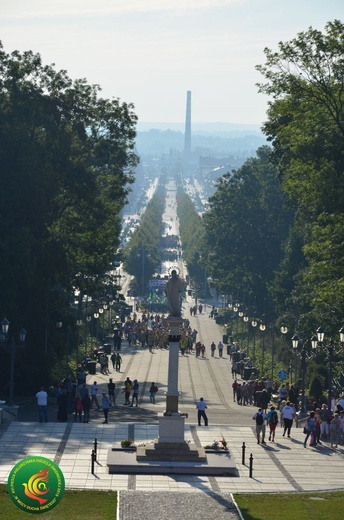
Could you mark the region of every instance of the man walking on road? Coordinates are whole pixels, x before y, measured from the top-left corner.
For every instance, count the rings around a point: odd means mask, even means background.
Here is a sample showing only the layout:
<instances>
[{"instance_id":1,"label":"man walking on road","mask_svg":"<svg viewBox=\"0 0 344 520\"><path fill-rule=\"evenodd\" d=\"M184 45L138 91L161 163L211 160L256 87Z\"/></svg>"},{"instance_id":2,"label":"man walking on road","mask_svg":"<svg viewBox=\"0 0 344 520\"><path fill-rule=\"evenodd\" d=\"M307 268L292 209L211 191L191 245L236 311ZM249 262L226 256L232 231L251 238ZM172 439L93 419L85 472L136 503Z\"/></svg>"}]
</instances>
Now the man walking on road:
<instances>
[{"instance_id":1,"label":"man walking on road","mask_svg":"<svg viewBox=\"0 0 344 520\"><path fill-rule=\"evenodd\" d=\"M266 444L265 439L266 424L267 416L260 407L257 412L253 415L252 419L256 421L256 427L257 443L260 444L260 434L262 434L262 437L261 444Z\"/></svg>"},{"instance_id":2,"label":"man walking on road","mask_svg":"<svg viewBox=\"0 0 344 520\"><path fill-rule=\"evenodd\" d=\"M205 419L204 420L205 426L208 426L208 419L206 414L205 411L207 408L206 402L204 400L202 396L199 401L196 406L196 407L198 411L198 425L201 426L201 418Z\"/></svg>"},{"instance_id":3,"label":"man walking on road","mask_svg":"<svg viewBox=\"0 0 344 520\"><path fill-rule=\"evenodd\" d=\"M97 383L95 380L91 387L91 409L93 405L94 402L96 404L98 412L100 409L99 403L97 397L98 388Z\"/></svg>"},{"instance_id":4,"label":"man walking on road","mask_svg":"<svg viewBox=\"0 0 344 520\"><path fill-rule=\"evenodd\" d=\"M41 387L39 392L36 393L36 396L39 414L39 421L42 422L48 422L47 413L47 403L48 395L47 393L44 389L44 387Z\"/></svg>"}]
</instances>

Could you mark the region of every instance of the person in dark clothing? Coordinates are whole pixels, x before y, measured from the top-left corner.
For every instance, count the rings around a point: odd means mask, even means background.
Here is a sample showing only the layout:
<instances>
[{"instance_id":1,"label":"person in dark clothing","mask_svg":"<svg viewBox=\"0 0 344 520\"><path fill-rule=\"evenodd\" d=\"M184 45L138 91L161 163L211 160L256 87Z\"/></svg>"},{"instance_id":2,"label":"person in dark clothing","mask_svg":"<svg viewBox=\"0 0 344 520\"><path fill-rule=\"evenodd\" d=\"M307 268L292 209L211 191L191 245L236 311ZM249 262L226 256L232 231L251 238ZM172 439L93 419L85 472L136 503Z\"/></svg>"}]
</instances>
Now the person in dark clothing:
<instances>
[{"instance_id":1,"label":"person in dark clothing","mask_svg":"<svg viewBox=\"0 0 344 520\"><path fill-rule=\"evenodd\" d=\"M61 395L59 396L58 401L58 406L57 421L62 422L67 422L68 418L67 409L68 398L66 390L63 390Z\"/></svg>"},{"instance_id":2,"label":"person in dark clothing","mask_svg":"<svg viewBox=\"0 0 344 520\"><path fill-rule=\"evenodd\" d=\"M90 416L91 400L88 392L86 392L83 397L82 400L82 405L84 413L83 420L84 423L88 423L89 421Z\"/></svg>"},{"instance_id":3,"label":"person in dark clothing","mask_svg":"<svg viewBox=\"0 0 344 520\"><path fill-rule=\"evenodd\" d=\"M267 393L266 389L263 389L261 393L260 399L260 403L261 407L265 413L268 407L269 401L270 401L268 391Z\"/></svg>"},{"instance_id":4,"label":"person in dark clothing","mask_svg":"<svg viewBox=\"0 0 344 520\"><path fill-rule=\"evenodd\" d=\"M112 379L110 377L108 385L108 392L110 403L115 404L115 386L116 386Z\"/></svg>"}]
</instances>

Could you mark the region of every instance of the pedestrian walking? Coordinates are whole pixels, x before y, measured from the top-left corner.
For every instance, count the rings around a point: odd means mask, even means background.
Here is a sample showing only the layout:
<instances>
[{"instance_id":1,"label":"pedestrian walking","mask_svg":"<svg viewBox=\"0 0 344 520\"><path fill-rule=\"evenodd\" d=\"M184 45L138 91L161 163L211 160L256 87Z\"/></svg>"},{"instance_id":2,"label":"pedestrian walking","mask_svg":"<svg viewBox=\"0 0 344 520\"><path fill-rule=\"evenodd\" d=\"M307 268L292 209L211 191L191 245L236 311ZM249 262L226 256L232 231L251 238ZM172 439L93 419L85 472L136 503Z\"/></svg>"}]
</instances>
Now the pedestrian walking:
<instances>
[{"instance_id":1,"label":"pedestrian walking","mask_svg":"<svg viewBox=\"0 0 344 520\"><path fill-rule=\"evenodd\" d=\"M94 403L96 404L98 412L100 409L99 403L97 397L98 390L97 381L94 381L94 382L91 387L91 408L92 408Z\"/></svg>"},{"instance_id":2,"label":"pedestrian walking","mask_svg":"<svg viewBox=\"0 0 344 520\"><path fill-rule=\"evenodd\" d=\"M339 418L339 414L337 412L333 414L335 415L331 421L330 426L329 424L330 436L331 448L337 448L339 443L341 427L341 422Z\"/></svg>"},{"instance_id":3,"label":"pedestrian walking","mask_svg":"<svg viewBox=\"0 0 344 520\"><path fill-rule=\"evenodd\" d=\"M110 402L109 398L104 391L102 394L102 406L104 417L103 425L108 423L108 415L110 406Z\"/></svg>"},{"instance_id":4,"label":"pedestrian walking","mask_svg":"<svg viewBox=\"0 0 344 520\"><path fill-rule=\"evenodd\" d=\"M115 363L115 370L119 372L120 372L121 367L122 359L119 353L116 354Z\"/></svg>"},{"instance_id":5,"label":"pedestrian walking","mask_svg":"<svg viewBox=\"0 0 344 520\"><path fill-rule=\"evenodd\" d=\"M82 398L82 405L84 414L83 417L83 421L84 423L88 423L90 419L91 399L89 395L87 388L86 390L87 390Z\"/></svg>"},{"instance_id":6,"label":"pedestrian walking","mask_svg":"<svg viewBox=\"0 0 344 520\"><path fill-rule=\"evenodd\" d=\"M214 342L214 340L211 344L211 355L213 358L215 353L216 347L216 346Z\"/></svg>"},{"instance_id":7,"label":"pedestrian walking","mask_svg":"<svg viewBox=\"0 0 344 520\"><path fill-rule=\"evenodd\" d=\"M289 439L290 437L291 430L293 423L294 418L295 420L295 411L293 407L291 406L290 401L287 401L281 412L281 418L283 422L284 426L283 438L285 435L287 431L288 437Z\"/></svg>"},{"instance_id":8,"label":"pedestrian walking","mask_svg":"<svg viewBox=\"0 0 344 520\"><path fill-rule=\"evenodd\" d=\"M275 433L276 427L278 423L278 415L274 406L271 406L271 407L267 415L267 422L269 426L269 441L275 442Z\"/></svg>"},{"instance_id":9,"label":"pedestrian walking","mask_svg":"<svg viewBox=\"0 0 344 520\"><path fill-rule=\"evenodd\" d=\"M324 438L329 438L329 426L331 419L332 415L326 404L324 403L321 408L320 413L321 421L320 429L321 437Z\"/></svg>"},{"instance_id":10,"label":"pedestrian walking","mask_svg":"<svg viewBox=\"0 0 344 520\"><path fill-rule=\"evenodd\" d=\"M155 396L158 390L158 387L156 386L154 382L152 382L149 390L150 394L150 402L154 404L155 404Z\"/></svg>"},{"instance_id":11,"label":"pedestrian walking","mask_svg":"<svg viewBox=\"0 0 344 520\"><path fill-rule=\"evenodd\" d=\"M204 425L207 426L208 426L208 419L205 411L207 408L206 402L204 400L202 396L199 401L196 406L196 407L198 411L198 425L201 426L201 418L205 419L204 420Z\"/></svg>"},{"instance_id":12,"label":"pedestrian walking","mask_svg":"<svg viewBox=\"0 0 344 520\"><path fill-rule=\"evenodd\" d=\"M79 417L79 421L81 424L82 418L82 413L83 409L82 405L82 401L79 394L77 394L74 400L74 422L76 422L78 416Z\"/></svg>"},{"instance_id":13,"label":"pedestrian walking","mask_svg":"<svg viewBox=\"0 0 344 520\"><path fill-rule=\"evenodd\" d=\"M223 355L223 344L220 340L218 344L219 357L222 357Z\"/></svg>"},{"instance_id":14,"label":"pedestrian walking","mask_svg":"<svg viewBox=\"0 0 344 520\"><path fill-rule=\"evenodd\" d=\"M128 376L124 384L124 388L122 392L126 393L125 394L125 401L124 405L129 405L130 403L130 396L132 385L131 386L131 381Z\"/></svg>"},{"instance_id":15,"label":"pedestrian walking","mask_svg":"<svg viewBox=\"0 0 344 520\"><path fill-rule=\"evenodd\" d=\"M48 422L47 412L48 396L47 392L45 391L43 385L41 388L40 386L40 391L36 393L36 397L37 401L39 416L39 422Z\"/></svg>"},{"instance_id":16,"label":"pedestrian walking","mask_svg":"<svg viewBox=\"0 0 344 520\"><path fill-rule=\"evenodd\" d=\"M136 403L136 405L134 406L138 407L138 401L139 385L137 379L135 379L133 383L133 392L132 401L130 406L133 407L134 405L134 400Z\"/></svg>"},{"instance_id":17,"label":"pedestrian walking","mask_svg":"<svg viewBox=\"0 0 344 520\"><path fill-rule=\"evenodd\" d=\"M108 388L108 393L110 401L111 404L115 404L115 388L116 386L112 379L112 378L109 379Z\"/></svg>"},{"instance_id":18,"label":"pedestrian walking","mask_svg":"<svg viewBox=\"0 0 344 520\"><path fill-rule=\"evenodd\" d=\"M253 415L252 419L255 420L256 424L256 429L257 443L260 444L266 444L265 439L266 425L267 415L263 412L262 408L258 408L258 411ZM262 436L261 440L260 436Z\"/></svg>"},{"instance_id":19,"label":"pedestrian walking","mask_svg":"<svg viewBox=\"0 0 344 520\"><path fill-rule=\"evenodd\" d=\"M236 379L235 379L233 383L232 382L233 397L234 403L236 400L236 390L238 386L238 383Z\"/></svg>"},{"instance_id":20,"label":"pedestrian walking","mask_svg":"<svg viewBox=\"0 0 344 520\"><path fill-rule=\"evenodd\" d=\"M316 427L317 419L315 416L315 412L311 411L309 416L307 419L306 424L304 430L306 432L306 436L304 442L304 447L306 447L308 438L311 437L309 446L316 446Z\"/></svg>"}]
</instances>

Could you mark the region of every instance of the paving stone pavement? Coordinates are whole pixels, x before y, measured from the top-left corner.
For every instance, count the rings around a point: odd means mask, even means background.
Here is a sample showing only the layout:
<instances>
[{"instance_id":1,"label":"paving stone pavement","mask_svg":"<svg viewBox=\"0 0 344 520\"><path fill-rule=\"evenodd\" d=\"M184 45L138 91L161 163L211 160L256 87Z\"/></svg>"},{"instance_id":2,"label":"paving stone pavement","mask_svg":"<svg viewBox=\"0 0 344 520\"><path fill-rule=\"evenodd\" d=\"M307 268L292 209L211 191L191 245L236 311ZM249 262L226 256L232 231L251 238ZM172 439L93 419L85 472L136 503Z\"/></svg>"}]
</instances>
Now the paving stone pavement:
<instances>
[{"instance_id":1,"label":"paving stone pavement","mask_svg":"<svg viewBox=\"0 0 344 520\"><path fill-rule=\"evenodd\" d=\"M195 520L195 515L202 520L237 520L241 518L233 502L232 497L214 493L182 493L178 492L174 493L167 492L155 493L152 497L152 493L139 491L134 493L122 491L119 497L119 515L118 520L140 520L147 519L170 520L173 518L180 518L184 520Z\"/></svg>"},{"instance_id":2,"label":"paving stone pavement","mask_svg":"<svg viewBox=\"0 0 344 520\"><path fill-rule=\"evenodd\" d=\"M315 448L303 447L304 436L301 428L292 428L292 439L282 437L281 427L277 429L276 442L258 446L255 437L252 418L255 408L239 406L232 400L230 361L228 356L198 359L192 354L179 357L180 391L180 411L189 413L185 428L185 440L195 441L204 446L224 437L238 469L238 477L214 477L179 475L170 476L152 475L109 475L106 464L108 449L131 437L137 444L151 442L158 437L158 415L164 412L168 365L168 350L155 349L152 354L146 349L130 347L124 342L122 350L123 366L121 372L112 371L108 377L99 373L88 378L89 385L96 379L102 392L111 376L116 384L116 406L110 409L109 424L102 424L102 413L93 410L88 424L74 422L62 423L54 422L56 417L56 403L49 403L49 422L45 424L38 423L35 403L23 403L19 410L19 422L14 422L6 429L0 427L0 483L5 483L13 466L24 457L42 455L58 463L64 475L67 489L118 490L120 499L119 519L175 520L176 516L172 507L170 517L168 504L179 503L185 507L178 516L187 519L197 515L202 520L209 518L228 519L237 514L230 506L231 493L263 493L308 492L344 489L344 449L331 450L327 442ZM205 342L208 354L211 341L218 342L224 331L205 313L190 318L191 326L195 327L201 340ZM140 382L139 408L123 406L122 384L127 375ZM195 404L202 395L208 404L209 427L198 427ZM149 402L149 385L152 380L160 386L155 405ZM98 446L95 474L91 474L91 452L96 438ZM249 477L249 456L253 457L253 478ZM242 464L242 448L244 442L246 449L245 465ZM151 514L149 507L160 514ZM142 508L138 505L141 496Z\"/></svg>"}]
</instances>

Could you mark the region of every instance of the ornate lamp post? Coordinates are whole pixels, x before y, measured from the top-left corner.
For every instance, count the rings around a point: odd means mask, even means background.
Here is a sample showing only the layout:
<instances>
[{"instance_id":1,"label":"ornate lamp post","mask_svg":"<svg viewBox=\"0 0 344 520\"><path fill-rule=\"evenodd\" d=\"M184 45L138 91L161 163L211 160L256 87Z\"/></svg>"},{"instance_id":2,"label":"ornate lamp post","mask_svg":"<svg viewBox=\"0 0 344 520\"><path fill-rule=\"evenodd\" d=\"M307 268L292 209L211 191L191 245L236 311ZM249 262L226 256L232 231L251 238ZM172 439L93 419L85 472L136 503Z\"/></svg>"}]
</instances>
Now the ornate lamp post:
<instances>
[{"instance_id":1,"label":"ornate lamp post","mask_svg":"<svg viewBox=\"0 0 344 520\"><path fill-rule=\"evenodd\" d=\"M304 415L307 413L305 398L305 387L306 365L306 357L312 357L317 346L317 339L314 335L311 339L312 353L307 352L306 345L307 339L303 338L299 338L296 333L292 338L292 345L293 351L297 353L301 358L301 372L302 376L301 389L301 414Z\"/></svg>"},{"instance_id":2,"label":"ornate lamp post","mask_svg":"<svg viewBox=\"0 0 344 520\"><path fill-rule=\"evenodd\" d=\"M328 352L329 356L328 384L328 409L331 410L332 406L331 407L332 397L332 388L333 366L333 358L334 352L336 348L331 337L329 343L326 347L324 343L325 331L323 327L319 327L316 332L317 332L317 346L321 348L326 348ZM340 341L341 347L344 343L344 326L339 331Z\"/></svg>"},{"instance_id":3,"label":"ornate lamp post","mask_svg":"<svg viewBox=\"0 0 344 520\"><path fill-rule=\"evenodd\" d=\"M99 314L98 312L94 312L93 316L96 322L96 336L97 348L98 346L98 324Z\"/></svg>"},{"instance_id":4,"label":"ornate lamp post","mask_svg":"<svg viewBox=\"0 0 344 520\"><path fill-rule=\"evenodd\" d=\"M19 333L19 344L16 343L13 336L11 339L8 336L8 332L10 323L5 317L1 324L0 341L4 349L9 350L11 354L10 371L10 387L9 402L9 406L14 406L14 367L16 351L19 346L23 346L25 343L26 335L27 333L25 329L21 329Z\"/></svg>"},{"instance_id":5,"label":"ornate lamp post","mask_svg":"<svg viewBox=\"0 0 344 520\"><path fill-rule=\"evenodd\" d=\"M245 313L244 317L243 315L243 320L247 325L247 357L249 357L249 351L250 333L249 326L248 321L249 323L249 317L247 313Z\"/></svg>"},{"instance_id":6,"label":"ornate lamp post","mask_svg":"<svg viewBox=\"0 0 344 520\"><path fill-rule=\"evenodd\" d=\"M85 347L85 358L87 358L87 354L88 338L90 341L90 346L91 344L91 325L92 317L89 313L86 317L86 321L90 324L89 330L87 332L87 339Z\"/></svg>"},{"instance_id":7,"label":"ornate lamp post","mask_svg":"<svg viewBox=\"0 0 344 520\"><path fill-rule=\"evenodd\" d=\"M263 376L264 367L265 353L265 334L266 326L262 321L259 326L260 331L263 332L262 339L263 337L262 344L262 354L261 371L261 375Z\"/></svg>"},{"instance_id":8,"label":"ornate lamp post","mask_svg":"<svg viewBox=\"0 0 344 520\"><path fill-rule=\"evenodd\" d=\"M82 343L82 338L80 338L80 334L79 332L80 328L83 324L83 320L81 319L77 319L76 323L77 327L77 364L79 361L79 347L80 343ZM81 342L80 341L81 339Z\"/></svg>"},{"instance_id":9,"label":"ornate lamp post","mask_svg":"<svg viewBox=\"0 0 344 520\"><path fill-rule=\"evenodd\" d=\"M251 326L253 327L253 366L255 366L255 330L257 326L258 323L256 319L254 317L251 322Z\"/></svg>"}]
</instances>

